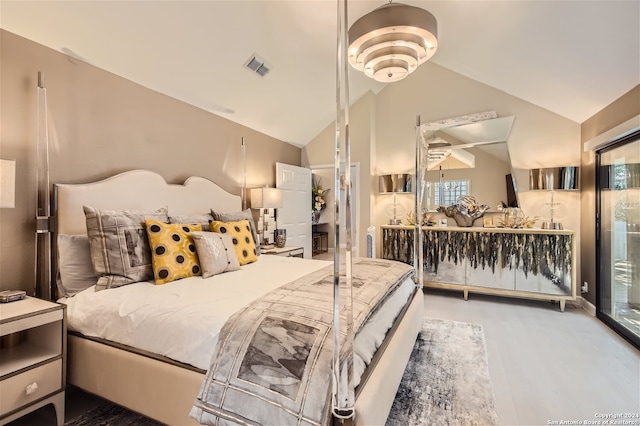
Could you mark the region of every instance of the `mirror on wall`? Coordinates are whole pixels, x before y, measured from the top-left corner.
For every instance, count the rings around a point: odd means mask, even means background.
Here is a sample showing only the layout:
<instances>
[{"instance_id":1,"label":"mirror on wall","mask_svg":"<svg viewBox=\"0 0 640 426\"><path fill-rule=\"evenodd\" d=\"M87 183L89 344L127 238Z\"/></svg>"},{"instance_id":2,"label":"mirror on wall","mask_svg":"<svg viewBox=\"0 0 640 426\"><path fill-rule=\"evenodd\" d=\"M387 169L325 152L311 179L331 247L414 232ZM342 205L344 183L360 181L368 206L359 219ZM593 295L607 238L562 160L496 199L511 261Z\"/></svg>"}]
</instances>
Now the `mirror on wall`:
<instances>
[{"instance_id":1,"label":"mirror on wall","mask_svg":"<svg viewBox=\"0 0 640 426\"><path fill-rule=\"evenodd\" d=\"M423 131L424 140L428 145L425 178L427 185L425 197L426 207L430 210L435 210L439 206L454 205L461 196L472 195L479 204L487 204L494 212L500 203L514 207L518 205L516 189L513 182L511 165L507 142L515 117L510 117L491 118L466 124L445 125L437 129L427 129Z\"/></svg>"}]
</instances>

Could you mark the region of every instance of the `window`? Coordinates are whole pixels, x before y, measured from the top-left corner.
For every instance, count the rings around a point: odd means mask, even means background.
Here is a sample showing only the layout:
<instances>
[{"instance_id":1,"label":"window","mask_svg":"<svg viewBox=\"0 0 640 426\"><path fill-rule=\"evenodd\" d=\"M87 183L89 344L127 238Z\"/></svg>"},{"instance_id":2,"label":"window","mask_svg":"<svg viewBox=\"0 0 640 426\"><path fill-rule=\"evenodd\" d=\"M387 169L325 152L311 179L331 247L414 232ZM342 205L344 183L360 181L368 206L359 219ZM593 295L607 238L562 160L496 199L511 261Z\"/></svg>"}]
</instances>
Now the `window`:
<instances>
[{"instance_id":1,"label":"window","mask_svg":"<svg viewBox=\"0 0 640 426\"><path fill-rule=\"evenodd\" d=\"M451 181L445 181L437 182L433 185L434 191L434 201L436 205L447 206L456 204L459 198L470 194L470 180L453 180Z\"/></svg>"}]
</instances>

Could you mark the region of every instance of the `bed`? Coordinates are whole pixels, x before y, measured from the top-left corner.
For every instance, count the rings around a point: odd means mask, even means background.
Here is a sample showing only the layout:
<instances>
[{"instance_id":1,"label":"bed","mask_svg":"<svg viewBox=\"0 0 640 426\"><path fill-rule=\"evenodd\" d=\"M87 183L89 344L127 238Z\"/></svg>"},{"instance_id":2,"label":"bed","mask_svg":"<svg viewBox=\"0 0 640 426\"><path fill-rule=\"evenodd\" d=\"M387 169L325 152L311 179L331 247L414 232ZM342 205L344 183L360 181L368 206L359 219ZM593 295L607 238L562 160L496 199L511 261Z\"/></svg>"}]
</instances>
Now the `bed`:
<instances>
[{"instance_id":1,"label":"bed","mask_svg":"<svg viewBox=\"0 0 640 426\"><path fill-rule=\"evenodd\" d=\"M205 279L200 276L181 279L159 286L145 280L98 291L92 285L58 300L66 304L70 334L68 338L68 382L77 387L164 423L175 425L198 424L190 415L216 353L219 337L218 331L232 314L259 296L268 295L312 275L322 275L332 263L305 259L277 257L262 254L258 261ZM182 185L167 184L161 176L149 171L138 170L123 173L102 181L88 184L54 185L54 195L56 242L63 236L81 238L88 233L83 205L97 209L147 211L164 208L170 218L190 218L211 211L233 214L241 211L241 199L204 178L191 177ZM407 277L385 296L385 309L377 309L368 316L355 342L356 353L363 345L376 346L354 365L359 384L356 390L356 424L384 424L422 323L423 313L423 295ZM59 260L70 257L64 244L58 244L54 253ZM211 323L201 324L211 311L217 312ZM197 322L202 329L179 328ZM187 317L178 317L179 312L187 313ZM329 423L329 415L321 423ZM362 259L354 262L373 262Z\"/></svg>"}]
</instances>

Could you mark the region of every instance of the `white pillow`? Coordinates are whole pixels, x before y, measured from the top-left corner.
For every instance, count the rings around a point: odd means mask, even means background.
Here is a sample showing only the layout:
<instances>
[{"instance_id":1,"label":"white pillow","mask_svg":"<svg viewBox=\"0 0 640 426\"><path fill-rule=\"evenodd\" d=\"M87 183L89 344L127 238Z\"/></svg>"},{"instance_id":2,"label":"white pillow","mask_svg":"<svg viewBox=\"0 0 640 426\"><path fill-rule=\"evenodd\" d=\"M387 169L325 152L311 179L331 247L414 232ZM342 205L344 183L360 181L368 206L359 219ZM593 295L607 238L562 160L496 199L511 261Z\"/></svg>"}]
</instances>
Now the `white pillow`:
<instances>
[{"instance_id":1,"label":"white pillow","mask_svg":"<svg viewBox=\"0 0 640 426\"><path fill-rule=\"evenodd\" d=\"M196 250L202 271L203 278L207 278L221 273L240 269L239 261L230 235L212 232L201 232L197 231L190 234L194 241L196 246Z\"/></svg>"},{"instance_id":2,"label":"white pillow","mask_svg":"<svg viewBox=\"0 0 640 426\"><path fill-rule=\"evenodd\" d=\"M57 281L59 296L70 297L96 284L97 278L93 267L89 242L87 235L73 235L59 234L57 240L59 268L59 277Z\"/></svg>"}]
</instances>

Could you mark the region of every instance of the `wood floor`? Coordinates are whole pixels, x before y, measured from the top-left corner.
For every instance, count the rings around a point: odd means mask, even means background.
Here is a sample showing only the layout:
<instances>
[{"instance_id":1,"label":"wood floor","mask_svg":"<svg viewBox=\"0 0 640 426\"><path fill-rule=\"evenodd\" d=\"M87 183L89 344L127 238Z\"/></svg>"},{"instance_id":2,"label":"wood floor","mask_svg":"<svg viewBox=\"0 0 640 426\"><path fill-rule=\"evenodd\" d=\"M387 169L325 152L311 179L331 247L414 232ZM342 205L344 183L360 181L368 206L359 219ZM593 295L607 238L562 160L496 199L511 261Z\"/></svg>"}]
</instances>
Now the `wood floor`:
<instances>
[{"instance_id":1,"label":"wood floor","mask_svg":"<svg viewBox=\"0 0 640 426\"><path fill-rule=\"evenodd\" d=\"M548 425L568 421L583 422L563 424L585 424L589 421L598 421L601 414L640 413L640 352L601 322L579 307L567 304L565 312L559 312L558 303L522 300L470 294L468 302L463 300L462 293L427 289L425 293L425 316L479 324L483 326L487 348L489 368L500 424L507 425ZM640 419L635 418L633 424L640 424Z\"/></svg>"},{"instance_id":2,"label":"wood floor","mask_svg":"<svg viewBox=\"0 0 640 426\"><path fill-rule=\"evenodd\" d=\"M615 292L613 299L615 300L614 309L604 310L605 313L609 315L632 333L640 336L640 308L637 303L637 299L633 304L629 302L630 296L630 287L634 285L637 290L638 283L634 283L628 278L621 282L615 279Z\"/></svg>"},{"instance_id":3,"label":"wood floor","mask_svg":"<svg viewBox=\"0 0 640 426\"><path fill-rule=\"evenodd\" d=\"M462 293L439 290L425 290L425 316L479 324L483 326L487 347L489 368L500 424L505 425L545 425L558 424L562 421L581 422L603 420L598 418L598 414L640 413L640 352L584 310L568 304L564 313L559 312L558 303L522 300L470 294L468 302L463 300ZM99 400L73 388L67 398L67 421L95 406ZM36 425L55 425L54 409L50 406L11 424L11 426Z\"/></svg>"}]
</instances>

